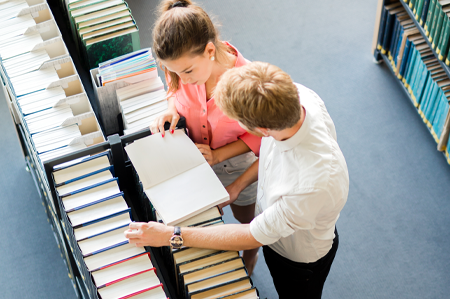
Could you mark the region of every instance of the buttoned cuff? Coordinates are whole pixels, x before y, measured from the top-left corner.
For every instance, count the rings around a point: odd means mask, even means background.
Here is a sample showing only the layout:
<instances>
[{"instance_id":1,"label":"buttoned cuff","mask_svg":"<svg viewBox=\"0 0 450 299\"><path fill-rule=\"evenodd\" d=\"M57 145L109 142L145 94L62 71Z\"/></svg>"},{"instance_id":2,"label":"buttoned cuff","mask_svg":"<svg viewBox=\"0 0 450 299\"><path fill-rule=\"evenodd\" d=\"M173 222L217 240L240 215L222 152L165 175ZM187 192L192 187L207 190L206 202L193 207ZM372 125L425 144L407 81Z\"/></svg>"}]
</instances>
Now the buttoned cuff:
<instances>
[{"instance_id":1,"label":"buttoned cuff","mask_svg":"<svg viewBox=\"0 0 450 299\"><path fill-rule=\"evenodd\" d=\"M250 223L250 231L253 237L260 243L264 245L269 245L274 243L280 239L267 236L263 231L262 227L261 227L259 222L264 221L262 215L262 214L254 218Z\"/></svg>"},{"instance_id":2,"label":"buttoned cuff","mask_svg":"<svg viewBox=\"0 0 450 299\"><path fill-rule=\"evenodd\" d=\"M261 137L256 136L247 132L240 136L239 135L239 139L241 139L251 150L255 155L259 157L260 148L261 144Z\"/></svg>"}]
</instances>

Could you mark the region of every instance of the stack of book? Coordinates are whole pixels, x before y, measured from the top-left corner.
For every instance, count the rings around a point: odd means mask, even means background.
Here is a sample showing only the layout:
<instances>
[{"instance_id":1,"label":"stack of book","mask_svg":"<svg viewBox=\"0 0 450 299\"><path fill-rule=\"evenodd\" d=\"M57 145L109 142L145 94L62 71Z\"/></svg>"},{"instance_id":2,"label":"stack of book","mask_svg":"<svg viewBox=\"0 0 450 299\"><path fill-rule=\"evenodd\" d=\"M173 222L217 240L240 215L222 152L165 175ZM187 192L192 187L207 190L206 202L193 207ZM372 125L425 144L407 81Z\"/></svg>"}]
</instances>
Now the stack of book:
<instances>
[{"instance_id":1,"label":"stack of book","mask_svg":"<svg viewBox=\"0 0 450 299\"><path fill-rule=\"evenodd\" d=\"M426 124L437 143L441 140L449 110L450 88L450 79L443 68L422 36L413 25L412 21L400 3L396 3L385 6L385 10L388 15L388 21L384 23L385 28L380 28L380 31L384 31L384 40L389 39L382 44L382 48L387 51L387 55L395 72L404 85L423 120Z\"/></svg>"},{"instance_id":2,"label":"stack of book","mask_svg":"<svg viewBox=\"0 0 450 299\"><path fill-rule=\"evenodd\" d=\"M4 84L5 92L16 117L16 122L22 125L32 154L37 160L41 162L84 148L88 145L104 141L104 138L75 68L62 39L61 34L48 7L47 3L38 0L33 2L43 2L30 7L27 1L9 1L0 3L0 30L2 34L0 38L0 71Z\"/></svg>"},{"instance_id":3,"label":"stack of book","mask_svg":"<svg viewBox=\"0 0 450 299\"><path fill-rule=\"evenodd\" d=\"M167 133L164 139L159 134L136 140L125 148L127 153L141 180L144 191L150 200L158 215L157 219L167 225L175 225L183 227L192 226L210 226L223 225L221 215L216 205L228 200L229 196L221 183L192 141L180 129L171 134ZM166 254L168 260L176 278L179 294L184 298L257 298L257 293L237 251L229 251L195 248L183 248Z\"/></svg>"},{"instance_id":4,"label":"stack of book","mask_svg":"<svg viewBox=\"0 0 450 299\"><path fill-rule=\"evenodd\" d=\"M128 243L124 233L131 221L130 216L130 211L118 186L117 181L113 174L114 170L109 161L109 151L91 157L79 159L54 167L53 176L54 182L63 214L65 232L71 242L71 248L81 272L89 274L83 275L85 280L91 277L102 299L119 298L145 298L166 299L167 297L150 258L150 254L142 247L137 247Z\"/></svg>"},{"instance_id":5,"label":"stack of book","mask_svg":"<svg viewBox=\"0 0 450 299\"><path fill-rule=\"evenodd\" d=\"M80 49L81 54L85 57L89 69L96 68L100 63L115 57L140 49L139 31L126 2L122 0L69 0L67 4L67 13L72 31L73 36Z\"/></svg>"}]
</instances>

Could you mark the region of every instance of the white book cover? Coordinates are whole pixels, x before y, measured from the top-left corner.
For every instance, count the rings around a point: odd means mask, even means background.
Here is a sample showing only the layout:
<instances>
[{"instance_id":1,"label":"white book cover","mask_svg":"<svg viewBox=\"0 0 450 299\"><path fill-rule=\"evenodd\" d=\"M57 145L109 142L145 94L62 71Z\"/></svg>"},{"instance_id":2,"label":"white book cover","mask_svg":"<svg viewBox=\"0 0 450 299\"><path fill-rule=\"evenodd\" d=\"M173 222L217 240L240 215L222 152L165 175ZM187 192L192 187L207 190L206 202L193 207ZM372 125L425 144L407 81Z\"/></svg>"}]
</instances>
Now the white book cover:
<instances>
[{"instance_id":1,"label":"white book cover","mask_svg":"<svg viewBox=\"0 0 450 299\"><path fill-rule=\"evenodd\" d=\"M126 123L129 124L138 121L147 117L157 115L167 110L168 106L166 101L165 101L160 104L162 105L155 105L151 107L153 109L148 109L144 112L139 114L132 117L125 116Z\"/></svg>"},{"instance_id":2,"label":"white book cover","mask_svg":"<svg viewBox=\"0 0 450 299\"><path fill-rule=\"evenodd\" d=\"M138 105L144 103L152 103L157 102L161 100L161 98L166 98L167 96L166 91L164 90L161 90L157 91L145 94L132 98L129 99L120 103L121 106L123 110L127 110L125 109L130 108L133 106Z\"/></svg>"},{"instance_id":3,"label":"white book cover","mask_svg":"<svg viewBox=\"0 0 450 299\"><path fill-rule=\"evenodd\" d=\"M30 20L34 20L30 13L25 15L19 16L18 16L8 20L1 22L0 23L0 29L2 29L10 26L14 26L23 22L26 22ZM1 3L0 5L1 7Z\"/></svg>"},{"instance_id":4,"label":"white book cover","mask_svg":"<svg viewBox=\"0 0 450 299\"><path fill-rule=\"evenodd\" d=\"M85 144L82 143L71 146L70 145L60 149L52 151L42 154L39 155L39 159L44 163L49 160L59 157L63 156L72 152L73 152L84 149L87 147Z\"/></svg>"},{"instance_id":5,"label":"white book cover","mask_svg":"<svg viewBox=\"0 0 450 299\"><path fill-rule=\"evenodd\" d=\"M32 51L35 46L41 43L43 43L43 39L39 33L35 33L28 35L22 35L17 38L12 38L8 40L10 42L0 45L0 54L4 60L11 58L18 55Z\"/></svg>"},{"instance_id":6,"label":"white book cover","mask_svg":"<svg viewBox=\"0 0 450 299\"><path fill-rule=\"evenodd\" d=\"M91 173L105 168L110 166L109 158L105 155L103 155L98 157L66 168L54 171L53 176L56 184L61 184L68 181Z\"/></svg>"},{"instance_id":7,"label":"white book cover","mask_svg":"<svg viewBox=\"0 0 450 299\"><path fill-rule=\"evenodd\" d=\"M163 106L168 106L167 102L164 97L164 99L157 101L153 102L155 103L150 103L146 106L135 111L128 113L125 114L126 119L127 118L131 118L137 116L141 114L145 114L149 111L151 111L158 107Z\"/></svg>"},{"instance_id":8,"label":"white book cover","mask_svg":"<svg viewBox=\"0 0 450 299\"><path fill-rule=\"evenodd\" d=\"M186 136L182 130L176 130L174 134L166 133L163 139L159 133L140 139L125 147L125 149L141 180L146 194L165 223L171 225L181 222L229 199L229 195L211 168L193 142Z\"/></svg>"},{"instance_id":9,"label":"white book cover","mask_svg":"<svg viewBox=\"0 0 450 299\"><path fill-rule=\"evenodd\" d=\"M125 261L121 263L115 265L92 273L96 286L101 286L124 278L138 273L143 271L152 269L153 265L148 255L146 254Z\"/></svg>"},{"instance_id":10,"label":"white book cover","mask_svg":"<svg viewBox=\"0 0 450 299\"><path fill-rule=\"evenodd\" d=\"M112 182L95 187L79 193L62 198L62 200L65 210L68 211L79 208L83 206L97 201L121 193L116 181L112 181Z\"/></svg>"},{"instance_id":11,"label":"white book cover","mask_svg":"<svg viewBox=\"0 0 450 299\"><path fill-rule=\"evenodd\" d=\"M130 297L130 299L166 299L168 298L165 293L162 286L160 286L147 291L146 291L134 296Z\"/></svg>"},{"instance_id":12,"label":"white book cover","mask_svg":"<svg viewBox=\"0 0 450 299\"><path fill-rule=\"evenodd\" d=\"M126 243L126 244L116 247L94 255L84 258L85 263L89 271L93 271L103 267L135 256L146 252L144 247L137 247L133 244Z\"/></svg>"},{"instance_id":13,"label":"white book cover","mask_svg":"<svg viewBox=\"0 0 450 299\"><path fill-rule=\"evenodd\" d=\"M167 102L166 100L166 96L165 94L163 95L158 96L160 97L155 98L151 101L146 101L148 102L141 101L135 105L130 106L125 108L124 106L122 109L123 113L125 114L129 114L142 108L144 108L150 105L152 105L156 104L160 102Z\"/></svg>"},{"instance_id":14,"label":"white book cover","mask_svg":"<svg viewBox=\"0 0 450 299\"><path fill-rule=\"evenodd\" d=\"M74 229L75 236L77 241L79 241L102 233L107 231L128 225L131 223L131 220L128 212L109 218L89 225ZM125 230L128 228L124 228L124 232ZM109 214L105 216L110 216ZM86 223L85 221L81 223Z\"/></svg>"},{"instance_id":15,"label":"white book cover","mask_svg":"<svg viewBox=\"0 0 450 299\"><path fill-rule=\"evenodd\" d=\"M75 226L92 221L120 212L125 211L128 207L123 197L120 195L113 198L78 210L71 212L67 214L73 226ZM86 231L82 228L75 230L75 236L77 240L83 239L90 230L91 229L86 228Z\"/></svg>"},{"instance_id":16,"label":"white book cover","mask_svg":"<svg viewBox=\"0 0 450 299\"><path fill-rule=\"evenodd\" d=\"M97 289L102 299L118 299L125 296L130 295L143 290L159 285L160 283L159 279L154 271L149 271L143 273L113 284L103 288Z\"/></svg>"}]
</instances>

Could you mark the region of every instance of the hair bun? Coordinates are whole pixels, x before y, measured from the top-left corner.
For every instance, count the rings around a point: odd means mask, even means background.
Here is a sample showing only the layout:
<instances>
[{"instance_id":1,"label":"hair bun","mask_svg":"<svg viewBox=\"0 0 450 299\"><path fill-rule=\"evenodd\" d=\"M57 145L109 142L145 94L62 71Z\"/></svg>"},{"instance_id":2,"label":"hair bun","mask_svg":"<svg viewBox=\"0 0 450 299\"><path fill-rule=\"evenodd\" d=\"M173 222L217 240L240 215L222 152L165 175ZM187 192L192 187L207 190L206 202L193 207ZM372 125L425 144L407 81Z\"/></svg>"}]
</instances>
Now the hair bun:
<instances>
[{"instance_id":1,"label":"hair bun","mask_svg":"<svg viewBox=\"0 0 450 299\"><path fill-rule=\"evenodd\" d=\"M173 3L170 8L173 9L171 8L180 7L187 7L188 5L189 4L183 1L178 1L174 3Z\"/></svg>"}]
</instances>

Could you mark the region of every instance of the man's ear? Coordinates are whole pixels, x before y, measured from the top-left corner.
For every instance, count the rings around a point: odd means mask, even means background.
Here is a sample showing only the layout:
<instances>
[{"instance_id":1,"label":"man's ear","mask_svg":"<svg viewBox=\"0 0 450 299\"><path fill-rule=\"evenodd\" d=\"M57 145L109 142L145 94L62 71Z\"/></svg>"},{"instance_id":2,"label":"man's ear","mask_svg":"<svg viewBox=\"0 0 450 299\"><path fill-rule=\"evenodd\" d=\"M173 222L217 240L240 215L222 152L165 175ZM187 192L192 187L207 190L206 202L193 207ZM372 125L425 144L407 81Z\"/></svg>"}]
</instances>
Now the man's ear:
<instances>
[{"instance_id":1,"label":"man's ear","mask_svg":"<svg viewBox=\"0 0 450 299\"><path fill-rule=\"evenodd\" d=\"M258 127L254 129L254 131L259 133L265 137L271 136L269 134L269 129L265 128L260 128Z\"/></svg>"}]
</instances>

